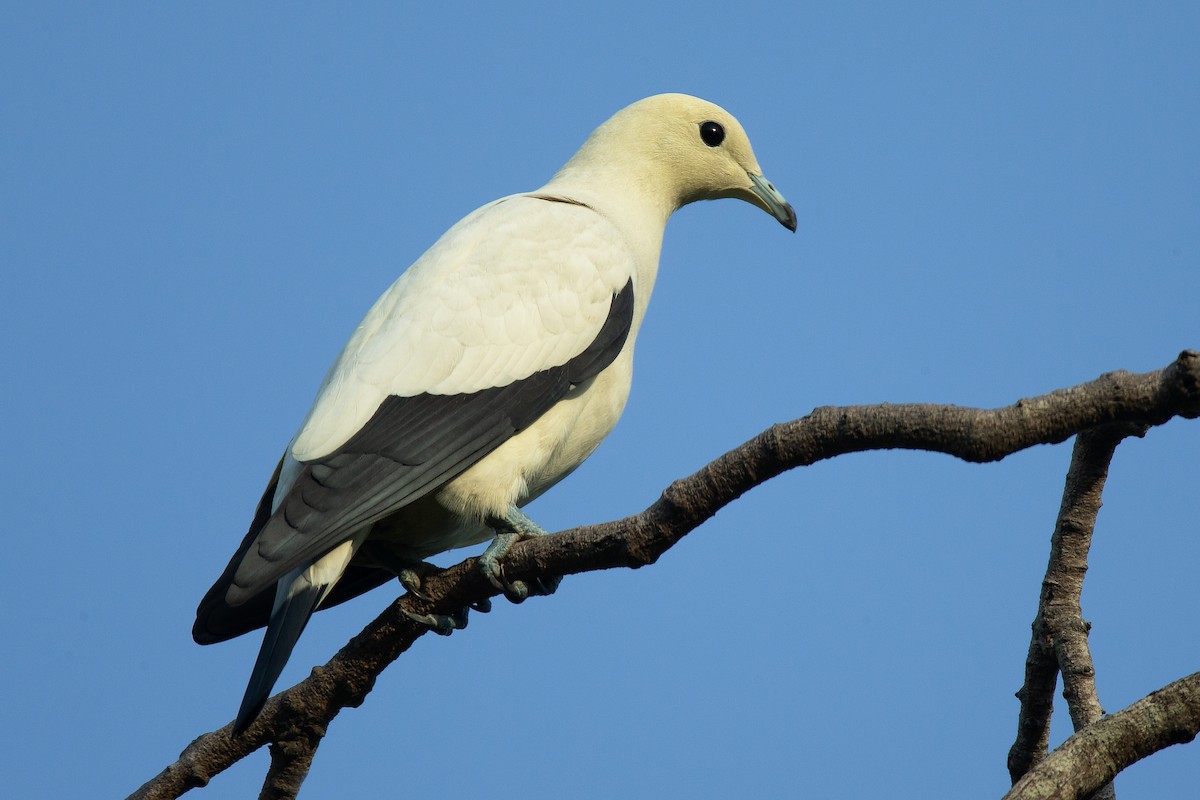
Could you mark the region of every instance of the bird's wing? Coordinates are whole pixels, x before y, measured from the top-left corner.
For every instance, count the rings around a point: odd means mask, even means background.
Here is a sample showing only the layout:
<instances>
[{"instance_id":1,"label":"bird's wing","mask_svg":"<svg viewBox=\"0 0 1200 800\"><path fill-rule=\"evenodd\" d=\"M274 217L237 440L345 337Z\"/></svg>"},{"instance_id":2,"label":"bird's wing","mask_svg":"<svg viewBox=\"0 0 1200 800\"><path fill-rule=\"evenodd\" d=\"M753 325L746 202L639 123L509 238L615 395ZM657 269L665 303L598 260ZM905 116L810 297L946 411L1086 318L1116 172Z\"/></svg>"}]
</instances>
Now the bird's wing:
<instances>
[{"instance_id":1,"label":"bird's wing","mask_svg":"<svg viewBox=\"0 0 1200 800\"><path fill-rule=\"evenodd\" d=\"M353 533L449 482L558 403L571 386L584 382L612 363L625 343L634 315L633 261L616 229L597 213L576 204L517 195L486 207L452 228L385 293L367 315L326 378L313 407L289 449L292 469L286 468L259 529L248 535L233 575L226 569L224 602L236 606L269 588L284 574L323 555Z\"/></svg>"}]
</instances>

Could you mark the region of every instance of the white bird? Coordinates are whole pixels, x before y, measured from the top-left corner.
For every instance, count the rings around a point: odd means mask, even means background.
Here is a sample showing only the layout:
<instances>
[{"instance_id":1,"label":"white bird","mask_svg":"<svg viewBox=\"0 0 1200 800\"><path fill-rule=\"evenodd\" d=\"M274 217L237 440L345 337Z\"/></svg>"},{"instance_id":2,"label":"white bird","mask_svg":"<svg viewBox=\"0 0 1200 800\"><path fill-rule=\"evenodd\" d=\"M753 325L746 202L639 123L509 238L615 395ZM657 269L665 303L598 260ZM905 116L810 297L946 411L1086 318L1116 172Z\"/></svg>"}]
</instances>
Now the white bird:
<instances>
[{"instance_id":1,"label":"white bird","mask_svg":"<svg viewBox=\"0 0 1200 800\"><path fill-rule=\"evenodd\" d=\"M505 580L498 562L515 540L544 533L519 509L580 466L616 424L630 391L634 345L655 280L666 221L675 210L692 201L730 197L756 204L794 232L796 213L763 176L741 124L719 106L682 94L663 94L629 105L596 129L574 156L540 190L494 200L455 224L396 281L371 308L324 379L312 407L275 470L241 546L199 605L193 636L201 644L223 641L266 624L267 631L234 727L243 731L258 714L312 612L358 595L398 575L410 591L420 586L415 568L425 557L492 539L480 562L486 575L513 599L554 590ZM423 620L442 627L456 623L430 617Z\"/></svg>"}]
</instances>

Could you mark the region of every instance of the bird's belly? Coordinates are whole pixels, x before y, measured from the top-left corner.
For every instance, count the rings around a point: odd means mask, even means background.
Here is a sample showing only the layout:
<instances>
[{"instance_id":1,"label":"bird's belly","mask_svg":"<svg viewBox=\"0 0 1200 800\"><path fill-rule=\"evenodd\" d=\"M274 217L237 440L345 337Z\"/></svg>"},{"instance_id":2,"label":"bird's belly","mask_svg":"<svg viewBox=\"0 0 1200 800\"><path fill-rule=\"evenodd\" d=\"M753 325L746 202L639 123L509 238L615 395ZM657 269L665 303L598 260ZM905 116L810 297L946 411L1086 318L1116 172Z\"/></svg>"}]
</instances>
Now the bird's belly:
<instances>
[{"instance_id":1,"label":"bird's belly","mask_svg":"<svg viewBox=\"0 0 1200 800\"><path fill-rule=\"evenodd\" d=\"M438 553L483 542L494 534L483 520L490 516L503 516L511 505L522 505L540 495L580 465L615 426L629 393L630 359L624 355L588 383L580 386L537 420L441 489L405 507L374 525L358 563L373 563L388 554L381 563L423 560Z\"/></svg>"},{"instance_id":2,"label":"bird's belly","mask_svg":"<svg viewBox=\"0 0 1200 800\"><path fill-rule=\"evenodd\" d=\"M526 429L513 437L435 494L437 502L459 515L477 519L504 514L511 504L522 505L538 496L578 467L613 429L622 412L629 393L631 370L631 357L628 350L590 382L578 387Z\"/></svg>"},{"instance_id":3,"label":"bird's belly","mask_svg":"<svg viewBox=\"0 0 1200 800\"><path fill-rule=\"evenodd\" d=\"M359 563L380 566L388 566L409 561L420 561L442 552L479 543L492 537L492 531L480 520L461 516L442 505L432 496L427 496L403 508L373 526L366 546L360 554Z\"/></svg>"}]
</instances>

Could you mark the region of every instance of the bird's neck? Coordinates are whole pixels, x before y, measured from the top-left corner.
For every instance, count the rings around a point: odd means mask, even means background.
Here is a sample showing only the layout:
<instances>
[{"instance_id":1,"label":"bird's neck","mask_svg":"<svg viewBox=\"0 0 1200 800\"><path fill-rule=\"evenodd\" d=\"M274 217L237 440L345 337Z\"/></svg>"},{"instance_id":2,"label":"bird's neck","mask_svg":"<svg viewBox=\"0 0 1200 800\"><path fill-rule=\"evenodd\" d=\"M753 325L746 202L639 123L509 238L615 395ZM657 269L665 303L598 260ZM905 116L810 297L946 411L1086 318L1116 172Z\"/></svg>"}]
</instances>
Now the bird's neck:
<instances>
[{"instance_id":1,"label":"bird's neck","mask_svg":"<svg viewBox=\"0 0 1200 800\"><path fill-rule=\"evenodd\" d=\"M648 182L640 181L625 174L606 174L606 170L586 168L570 169L570 163L536 193L560 196L585 205L606 218L622 233L634 258L635 268L635 307L631 339L635 337L645 312L656 278L666 222L677 206L673 201L664 200L661 195L647 189Z\"/></svg>"},{"instance_id":2,"label":"bird's neck","mask_svg":"<svg viewBox=\"0 0 1200 800\"><path fill-rule=\"evenodd\" d=\"M668 198L653 190L657 184L651 176L631 175L628 170L612 170L599 165L569 163L538 191L570 198L591 208L614 224L626 238L640 265L657 266L666 221L679 205L675 198Z\"/></svg>"}]
</instances>

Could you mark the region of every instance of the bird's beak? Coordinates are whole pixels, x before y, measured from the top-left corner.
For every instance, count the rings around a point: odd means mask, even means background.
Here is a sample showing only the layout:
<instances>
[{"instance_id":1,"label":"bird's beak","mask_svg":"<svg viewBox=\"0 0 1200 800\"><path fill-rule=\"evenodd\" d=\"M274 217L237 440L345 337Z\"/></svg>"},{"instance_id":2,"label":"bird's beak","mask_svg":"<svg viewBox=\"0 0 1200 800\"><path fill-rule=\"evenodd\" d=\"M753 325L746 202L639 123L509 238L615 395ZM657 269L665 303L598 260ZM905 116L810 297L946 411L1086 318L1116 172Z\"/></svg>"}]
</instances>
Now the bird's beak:
<instances>
[{"instance_id":1,"label":"bird's beak","mask_svg":"<svg viewBox=\"0 0 1200 800\"><path fill-rule=\"evenodd\" d=\"M797 218L793 208L776 188L764 176L755 174L748 174L752 184L751 190L756 199L761 201L760 207L775 217L780 223L793 232L797 230Z\"/></svg>"}]
</instances>

